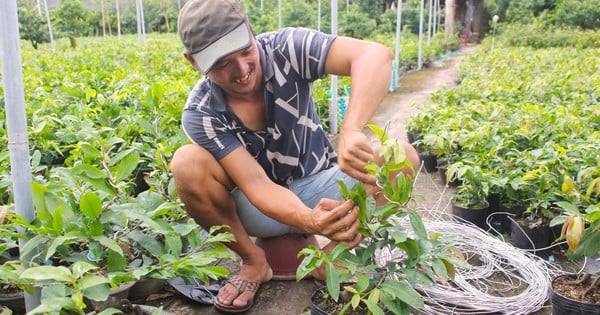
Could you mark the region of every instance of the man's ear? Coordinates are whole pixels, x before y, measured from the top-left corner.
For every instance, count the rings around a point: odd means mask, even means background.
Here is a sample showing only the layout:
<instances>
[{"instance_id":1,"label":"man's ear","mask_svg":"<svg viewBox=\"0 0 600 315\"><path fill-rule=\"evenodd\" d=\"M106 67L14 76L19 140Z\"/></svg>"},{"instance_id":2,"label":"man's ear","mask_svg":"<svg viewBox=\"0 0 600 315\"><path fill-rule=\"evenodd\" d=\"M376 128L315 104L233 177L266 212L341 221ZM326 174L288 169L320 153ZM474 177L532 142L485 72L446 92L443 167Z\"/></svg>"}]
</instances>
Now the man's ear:
<instances>
[{"instance_id":1,"label":"man's ear","mask_svg":"<svg viewBox=\"0 0 600 315\"><path fill-rule=\"evenodd\" d=\"M185 58L186 59L187 59L189 63L193 66L196 71L200 72L199 68L197 64L191 55L188 51L184 51L183 54Z\"/></svg>"}]
</instances>

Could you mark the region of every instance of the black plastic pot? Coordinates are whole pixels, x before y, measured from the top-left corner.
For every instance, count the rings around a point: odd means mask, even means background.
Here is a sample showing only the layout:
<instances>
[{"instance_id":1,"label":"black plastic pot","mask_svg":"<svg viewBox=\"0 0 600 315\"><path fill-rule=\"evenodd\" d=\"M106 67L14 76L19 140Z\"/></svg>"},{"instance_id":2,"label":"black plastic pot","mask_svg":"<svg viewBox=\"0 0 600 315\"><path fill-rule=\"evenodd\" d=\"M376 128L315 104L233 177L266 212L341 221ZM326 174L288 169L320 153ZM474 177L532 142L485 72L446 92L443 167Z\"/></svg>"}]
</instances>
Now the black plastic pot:
<instances>
[{"instance_id":1,"label":"black plastic pot","mask_svg":"<svg viewBox=\"0 0 600 315\"><path fill-rule=\"evenodd\" d=\"M486 200L486 204L484 207L476 208L468 208L461 206L452 203L452 213L458 217L468 222L472 223L482 229L486 231L489 227L487 225L486 220L489 213L489 204Z\"/></svg>"},{"instance_id":2,"label":"black plastic pot","mask_svg":"<svg viewBox=\"0 0 600 315\"><path fill-rule=\"evenodd\" d=\"M430 153L429 151L425 152L419 153L419 157L424 166L425 170L429 173L434 172L437 170L437 159L436 155Z\"/></svg>"},{"instance_id":3,"label":"black plastic pot","mask_svg":"<svg viewBox=\"0 0 600 315\"><path fill-rule=\"evenodd\" d=\"M437 159L437 168L441 183L450 187L456 187L460 185L461 181L457 179L451 179L448 183L447 172L448 164L447 160L443 159Z\"/></svg>"},{"instance_id":4,"label":"black plastic pot","mask_svg":"<svg viewBox=\"0 0 600 315\"><path fill-rule=\"evenodd\" d=\"M531 228L530 228L526 219L522 224L520 219L519 221L511 221L511 232L512 244L516 247L523 249L533 249L535 253L544 249L550 245L552 237L551 238L552 233L548 224L544 224Z\"/></svg>"},{"instance_id":5,"label":"black plastic pot","mask_svg":"<svg viewBox=\"0 0 600 315\"><path fill-rule=\"evenodd\" d=\"M552 315L600 315L600 304L593 304L582 302L572 299L554 291L554 284L557 278L566 277L576 279L576 275L561 275L554 278L550 287L550 298L552 305Z\"/></svg>"},{"instance_id":6,"label":"black plastic pot","mask_svg":"<svg viewBox=\"0 0 600 315\"><path fill-rule=\"evenodd\" d=\"M315 301L317 294L322 294L321 290L326 290L326 286L323 286L318 288L312 293L311 298L311 303L310 307L311 311L311 315L329 315L329 313L321 309L315 302Z\"/></svg>"},{"instance_id":7,"label":"black plastic pot","mask_svg":"<svg viewBox=\"0 0 600 315\"><path fill-rule=\"evenodd\" d=\"M15 293L0 293L0 305L6 307L11 310L14 314L18 314L25 313L25 308L24 293L23 291L19 291Z\"/></svg>"}]
</instances>

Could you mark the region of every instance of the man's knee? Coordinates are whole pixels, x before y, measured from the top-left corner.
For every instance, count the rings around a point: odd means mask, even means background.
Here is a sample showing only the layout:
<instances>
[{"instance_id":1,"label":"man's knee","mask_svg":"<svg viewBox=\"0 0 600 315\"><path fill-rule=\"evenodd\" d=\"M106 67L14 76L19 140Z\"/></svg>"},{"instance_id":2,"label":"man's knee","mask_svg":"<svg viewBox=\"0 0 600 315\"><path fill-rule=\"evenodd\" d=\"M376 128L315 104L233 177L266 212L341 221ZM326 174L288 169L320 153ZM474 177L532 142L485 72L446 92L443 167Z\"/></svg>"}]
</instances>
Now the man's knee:
<instances>
[{"instance_id":1,"label":"man's knee","mask_svg":"<svg viewBox=\"0 0 600 315\"><path fill-rule=\"evenodd\" d=\"M192 144L187 144L177 149L173 156L171 163L170 168L174 175L189 173L193 169L202 165L208 163L208 159L212 158L209 152L199 146Z\"/></svg>"}]
</instances>

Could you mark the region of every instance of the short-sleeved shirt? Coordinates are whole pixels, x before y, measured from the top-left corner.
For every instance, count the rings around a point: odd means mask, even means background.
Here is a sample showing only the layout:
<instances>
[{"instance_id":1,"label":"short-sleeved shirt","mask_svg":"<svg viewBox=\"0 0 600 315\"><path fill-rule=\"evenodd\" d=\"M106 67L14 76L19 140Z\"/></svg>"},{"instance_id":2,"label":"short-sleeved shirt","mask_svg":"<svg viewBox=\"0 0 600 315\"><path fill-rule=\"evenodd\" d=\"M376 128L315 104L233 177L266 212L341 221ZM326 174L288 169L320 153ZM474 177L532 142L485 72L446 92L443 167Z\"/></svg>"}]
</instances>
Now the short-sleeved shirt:
<instances>
[{"instance_id":1,"label":"short-sleeved shirt","mask_svg":"<svg viewBox=\"0 0 600 315\"><path fill-rule=\"evenodd\" d=\"M296 178L303 178L329 168L337 162L337 156L322 126L313 103L312 86L314 81L325 76L325 62L329 48L335 36L303 28L286 28L278 31L262 34L256 37L265 84L265 100L266 130L255 132L245 127L225 102L222 90L207 77L202 78L189 95L183 114L182 120L184 130L192 142L206 148L218 161L238 147L242 146L257 160L271 180L282 185L288 185Z\"/></svg>"}]
</instances>

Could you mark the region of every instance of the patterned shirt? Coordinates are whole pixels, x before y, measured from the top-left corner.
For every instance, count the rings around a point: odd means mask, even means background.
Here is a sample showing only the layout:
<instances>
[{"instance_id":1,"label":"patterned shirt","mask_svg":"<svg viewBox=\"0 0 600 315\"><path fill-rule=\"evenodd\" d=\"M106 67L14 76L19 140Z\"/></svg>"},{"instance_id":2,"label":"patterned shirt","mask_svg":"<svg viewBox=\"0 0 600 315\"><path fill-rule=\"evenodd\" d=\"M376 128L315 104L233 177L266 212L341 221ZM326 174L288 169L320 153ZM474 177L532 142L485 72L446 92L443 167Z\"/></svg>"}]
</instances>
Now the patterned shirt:
<instances>
[{"instance_id":1,"label":"patterned shirt","mask_svg":"<svg viewBox=\"0 0 600 315\"><path fill-rule=\"evenodd\" d=\"M326 76L324 70L326 57L334 36L303 28L286 28L279 31L262 34L256 37L265 84L265 102L266 130L255 132L246 128L225 102L222 90L207 77L202 78L189 95L182 117L184 130L192 142L206 148L218 161L236 148L243 146L257 161L274 182L283 185L288 185L296 178L303 178L329 168L337 162L337 156L323 129L314 106L312 96L312 82Z\"/></svg>"}]
</instances>

